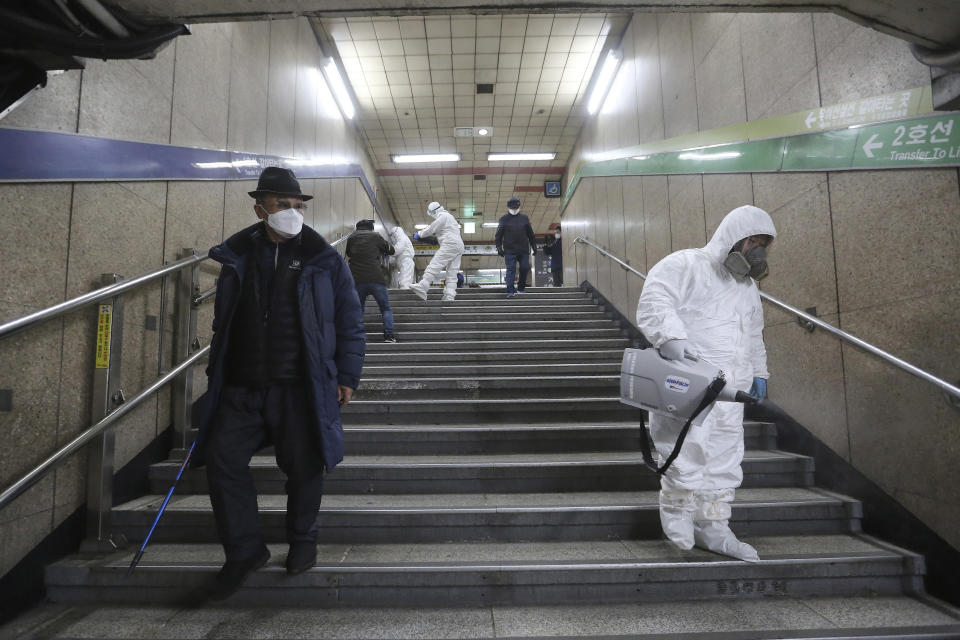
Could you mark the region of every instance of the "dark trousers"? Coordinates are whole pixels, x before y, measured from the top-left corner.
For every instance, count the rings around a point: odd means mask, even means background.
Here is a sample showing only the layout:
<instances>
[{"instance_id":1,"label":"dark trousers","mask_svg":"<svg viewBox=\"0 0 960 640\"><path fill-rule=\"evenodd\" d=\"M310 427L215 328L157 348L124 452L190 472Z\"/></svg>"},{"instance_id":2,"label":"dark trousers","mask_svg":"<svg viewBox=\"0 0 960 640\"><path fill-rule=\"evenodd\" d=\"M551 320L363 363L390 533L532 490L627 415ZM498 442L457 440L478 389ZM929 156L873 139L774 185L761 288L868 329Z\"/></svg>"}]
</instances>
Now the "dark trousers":
<instances>
[{"instance_id":1,"label":"dark trousers","mask_svg":"<svg viewBox=\"0 0 960 640\"><path fill-rule=\"evenodd\" d=\"M563 269L551 270L553 281L553 287L561 287L563 284Z\"/></svg>"},{"instance_id":2,"label":"dark trousers","mask_svg":"<svg viewBox=\"0 0 960 640\"><path fill-rule=\"evenodd\" d=\"M315 542L319 525L317 519L323 488L323 464L308 390L302 385L295 384L255 388L224 386L206 449L208 483L219 538L224 547L227 561L241 561L257 555L264 543L258 512L257 495L249 463L254 453L271 443L275 446L276 462L287 477L286 488L287 497L286 528L288 542Z\"/></svg>"},{"instance_id":3,"label":"dark trousers","mask_svg":"<svg viewBox=\"0 0 960 640\"><path fill-rule=\"evenodd\" d=\"M383 320L385 334L390 334L394 333L394 317L390 306L388 290L386 285L374 283L356 283L356 288L361 305L361 312L365 309L366 297L372 294L379 307Z\"/></svg>"},{"instance_id":4,"label":"dark trousers","mask_svg":"<svg viewBox=\"0 0 960 640\"><path fill-rule=\"evenodd\" d=\"M525 290L527 278L530 267L530 258L529 254L510 254L505 254L506 274L506 289L508 293L514 293L514 278L519 264L519 274L516 289L522 292Z\"/></svg>"}]
</instances>

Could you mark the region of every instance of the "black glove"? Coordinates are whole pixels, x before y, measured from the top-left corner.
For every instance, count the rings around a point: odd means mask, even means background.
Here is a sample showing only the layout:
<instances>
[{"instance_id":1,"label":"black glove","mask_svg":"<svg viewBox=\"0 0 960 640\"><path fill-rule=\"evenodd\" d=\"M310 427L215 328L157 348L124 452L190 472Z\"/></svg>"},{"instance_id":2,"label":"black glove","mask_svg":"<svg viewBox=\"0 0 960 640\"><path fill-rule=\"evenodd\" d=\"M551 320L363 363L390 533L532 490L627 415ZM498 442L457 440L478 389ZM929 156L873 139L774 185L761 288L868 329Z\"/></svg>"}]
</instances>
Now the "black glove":
<instances>
[{"instance_id":1,"label":"black glove","mask_svg":"<svg viewBox=\"0 0 960 640\"><path fill-rule=\"evenodd\" d=\"M503 249L498 247L497 250L497 254L502 257L506 254L505 253Z\"/></svg>"}]
</instances>

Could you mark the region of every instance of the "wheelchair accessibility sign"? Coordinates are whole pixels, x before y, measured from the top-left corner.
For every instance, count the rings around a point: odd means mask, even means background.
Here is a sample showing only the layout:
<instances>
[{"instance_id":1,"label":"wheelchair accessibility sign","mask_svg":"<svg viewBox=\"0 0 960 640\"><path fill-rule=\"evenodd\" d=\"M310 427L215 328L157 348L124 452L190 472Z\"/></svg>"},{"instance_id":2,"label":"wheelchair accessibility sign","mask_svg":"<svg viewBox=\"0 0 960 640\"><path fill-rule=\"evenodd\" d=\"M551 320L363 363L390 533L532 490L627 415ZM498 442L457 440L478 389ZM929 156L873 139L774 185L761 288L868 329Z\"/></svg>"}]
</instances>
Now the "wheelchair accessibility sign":
<instances>
[{"instance_id":1,"label":"wheelchair accessibility sign","mask_svg":"<svg viewBox=\"0 0 960 640\"><path fill-rule=\"evenodd\" d=\"M544 196L548 198L556 198L561 197L561 181L544 181Z\"/></svg>"}]
</instances>

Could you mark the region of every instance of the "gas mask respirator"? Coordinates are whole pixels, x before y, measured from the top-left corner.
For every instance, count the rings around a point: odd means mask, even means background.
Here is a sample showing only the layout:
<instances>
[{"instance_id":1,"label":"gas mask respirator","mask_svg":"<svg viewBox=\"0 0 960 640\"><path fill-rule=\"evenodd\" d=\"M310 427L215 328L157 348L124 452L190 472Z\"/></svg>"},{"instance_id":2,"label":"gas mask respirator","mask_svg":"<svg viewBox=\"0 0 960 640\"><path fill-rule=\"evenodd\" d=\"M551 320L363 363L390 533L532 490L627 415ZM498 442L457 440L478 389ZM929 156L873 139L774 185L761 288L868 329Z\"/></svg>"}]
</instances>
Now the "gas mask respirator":
<instances>
[{"instance_id":1,"label":"gas mask respirator","mask_svg":"<svg viewBox=\"0 0 960 640\"><path fill-rule=\"evenodd\" d=\"M757 246L751 249L745 254L740 252L739 247L742 247L743 241L739 241L724 260L724 266L739 279L748 276L758 281L766 277L769 273L766 257L766 248L762 246Z\"/></svg>"}]
</instances>

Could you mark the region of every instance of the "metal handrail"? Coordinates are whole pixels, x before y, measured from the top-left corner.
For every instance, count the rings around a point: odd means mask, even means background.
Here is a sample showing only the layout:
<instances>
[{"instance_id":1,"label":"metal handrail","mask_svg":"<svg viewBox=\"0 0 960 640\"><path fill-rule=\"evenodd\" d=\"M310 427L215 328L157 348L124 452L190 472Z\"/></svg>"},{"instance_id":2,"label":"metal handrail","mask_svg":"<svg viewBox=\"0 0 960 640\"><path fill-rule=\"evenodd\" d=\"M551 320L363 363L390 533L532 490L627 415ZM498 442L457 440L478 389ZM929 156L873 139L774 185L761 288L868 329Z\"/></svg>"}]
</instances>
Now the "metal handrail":
<instances>
[{"instance_id":1,"label":"metal handrail","mask_svg":"<svg viewBox=\"0 0 960 640\"><path fill-rule=\"evenodd\" d=\"M70 456L138 405L149 396L208 354L211 346L207 345L186 359L176 367L104 418L87 429L5 490L0 495L0 510L62 463Z\"/></svg>"},{"instance_id":2,"label":"metal handrail","mask_svg":"<svg viewBox=\"0 0 960 640\"><path fill-rule=\"evenodd\" d=\"M0 325L0 340L20 331L66 314L83 307L91 305L116 296L153 280L163 277L207 258L207 254L202 254L185 258L156 269L95 290L4 324Z\"/></svg>"},{"instance_id":3,"label":"metal handrail","mask_svg":"<svg viewBox=\"0 0 960 640\"><path fill-rule=\"evenodd\" d=\"M795 315L806 323L816 326L865 351L881 358L899 368L909 373L941 388L945 392L960 399L960 387L952 384L853 335L839 329L815 316L809 314L782 301L760 290L760 297L789 313ZM589 245L627 270L631 271L645 280L646 275L583 236L577 236L573 244L580 243Z\"/></svg>"}]
</instances>

